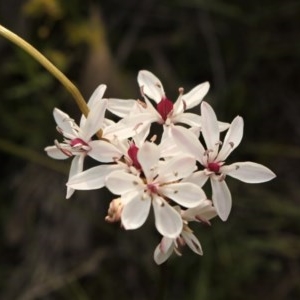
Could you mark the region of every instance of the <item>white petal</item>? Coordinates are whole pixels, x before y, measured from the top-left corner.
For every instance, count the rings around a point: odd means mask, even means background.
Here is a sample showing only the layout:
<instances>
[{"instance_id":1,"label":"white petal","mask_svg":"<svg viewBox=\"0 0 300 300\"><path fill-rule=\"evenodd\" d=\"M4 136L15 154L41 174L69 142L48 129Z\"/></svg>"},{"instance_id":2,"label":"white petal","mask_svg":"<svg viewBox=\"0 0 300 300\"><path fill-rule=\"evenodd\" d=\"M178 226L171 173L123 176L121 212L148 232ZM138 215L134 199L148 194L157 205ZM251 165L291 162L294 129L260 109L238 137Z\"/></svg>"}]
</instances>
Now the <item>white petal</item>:
<instances>
[{"instance_id":1,"label":"white petal","mask_svg":"<svg viewBox=\"0 0 300 300\"><path fill-rule=\"evenodd\" d=\"M122 194L130 192L130 191L139 190L143 189L144 185L144 184L140 178L131 174L127 173L124 171L118 171L111 173L106 179L106 187L113 193L117 195L122 195Z\"/></svg>"},{"instance_id":2,"label":"white petal","mask_svg":"<svg viewBox=\"0 0 300 300\"><path fill-rule=\"evenodd\" d=\"M98 131L103 127L104 115L106 109L107 103L107 101L103 99L103 100L96 102L91 109L85 122L84 125L81 129L81 136L86 142Z\"/></svg>"},{"instance_id":3,"label":"white petal","mask_svg":"<svg viewBox=\"0 0 300 300\"><path fill-rule=\"evenodd\" d=\"M225 166L221 168L222 173L224 168L225 173L232 177L247 183L260 183L264 182L269 181L276 177L276 176L271 170L264 166L263 165L252 162L242 162L238 163L235 163L228 166Z\"/></svg>"},{"instance_id":4,"label":"white petal","mask_svg":"<svg viewBox=\"0 0 300 300\"><path fill-rule=\"evenodd\" d=\"M212 197L213 203L219 216L221 220L226 221L228 217L231 210L232 204L232 200L230 191L225 181L224 180L218 181L220 180L211 179L212 191Z\"/></svg>"},{"instance_id":5,"label":"white petal","mask_svg":"<svg viewBox=\"0 0 300 300\"><path fill-rule=\"evenodd\" d=\"M212 204L213 203L209 200L205 199L197 206L193 208L190 208L186 210L182 213L182 218L188 222L193 221L200 222L202 219L203 221L207 220L207 221L211 219L217 215L216 211Z\"/></svg>"},{"instance_id":6,"label":"white petal","mask_svg":"<svg viewBox=\"0 0 300 300\"><path fill-rule=\"evenodd\" d=\"M213 161L217 154L220 140L219 128L217 118L215 113L211 106L206 102L202 102L201 106L202 126L201 125L203 137L205 141L207 149L207 150L212 151L209 153L210 157L210 161Z\"/></svg>"},{"instance_id":7,"label":"white petal","mask_svg":"<svg viewBox=\"0 0 300 300\"><path fill-rule=\"evenodd\" d=\"M62 151L55 146L49 146L44 149L47 153L47 155L51 157L52 158L56 159L60 159L60 160L69 158L69 156L65 155Z\"/></svg>"},{"instance_id":8,"label":"white petal","mask_svg":"<svg viewBox=\"0 0 300 300\"><path fill-rule=\"evenodd\" d=\"M144 94L155 101L157 103L159 103L165 94L162 83L161 82L154 74L150 72L145 70L141 70L138 75L138 83Z\"/></svg>"},{"instance_id":9,"label":"white petal","mask_svg":"<svg viewBox=\"0 0 300 300\"><path fill-rule=\"evenodd\" d=\"M201 116L198 115L193 113L183 113L173 116L172 117L172 123L176 124L177 123L187 124L187 125L191 126L195 126L200 127L201 125L201 120L202 120Z\"/></svg>"},{"instance_id":10,"label":"white petal","mask_svg":"<svg viewBox=\"0 0 300 300\"><path fill-rule=\"evenodd\" d=\"M160 153L159 148L156 144L148 142L145 142L144 144L139 150L137 154L137 158L142 167L142 169L148 181L152 181L153 176L157 174L153 172L153 168L156 168L158 164L160 156Z\"/></svg>"},{"instance_id":11,"label":"white petal","mask_svg":"<svg viewBox=\"0 0 300 300\"><path fill-rule=\"evenodd\" d=\"M202 189L196 185L191 183L183 182L184 183L179 183L169 184L159 187L159 192L165 196L171 199L177 203L185 207L194 207L198 205L205 199L206 199L206 196Z\"/></svg>"},{"instance_id":12,"label":"white petal","mask_svg":"<svg viewBox=\"0 0 300 300\"><path fill-rule=\"evenodd\" d=\"M133 136L136 135L137 131L135 129L133 125L131 127L127 126L122 120L117 123L116 123L104 128L102 137L107 139L110 140L116 139L123 140Z\"/></svg>"},{"instance_id":13,"label":"white petal","mask_svg":"<svg viewBox=\"0 0 300 300\"><path fill-rule=\"evenodd\" d=\"M220 161L224 161L228 156L240 143L242 139L243 135L243 131L244 125L243 118L239 116L237 116L232 122L228 131L225 136L223 144L221 149L216 160Z\"/></svg>"},{"instance_id":14,"label":"white petal","mask_svg":"<svg viewBox=\"0 0 300 300\"><path fill-rule=\"evenodd\" d=\"M151 199L149 198L143 197L143 192L135 191L126 194L121 197L122 199L125 198L124 201L127 204L123 208L121 215L122 226L123 225L125 229L129 230L138 228L143 225L146 220L148 216L151 205Z\"/></svg>"},{"instance_id":15,"label":"white petal","mask_svg":"<svg viewBox=\"0 0 300 300\"><path fill-rule=\"evenodd\" d=\"M154 120L155 121L161 124L164 123L164 119L163 121L162 117L157 110L152 104L151 101L148 100L148 98L145 98L146 107L145 111L149 113L151 113L152 117Z\"/></svg>"},{"instance_id":16,"label":"white petal","mask_svg":"<svg viewBox=\"0 0 300 300\"><path fill-rule=\"evenodd\" d=\"M181 217L177 211L172 207L163 199L158 196L154 195L153 196L153 202L152 200L154 210L155 218L155 223L156 227L160 234L167 237L172 238L177 238L181 232L182 230L183 225Z\"/></svg>"},{"instance_id":17,"label":"white petal","mask_svg":"<svg viewBox=\"0 0 300 300\"><path fill-rule=\"evenodd\" d=\"M205 82L201 84L200 84L195 87L189 92L188 93L183 95L182 98L182 99L186 104L186 109L189 109L194 107L199 104L206 95L210 87L209 82Z\"/></svg>"},{"instance_id":18,"label":"white petal","mask_svg":"<svg viewBox=\"0 0 300 300\"><path fill-rule=\"evenodd\" d=\"M122 118L128 116L131 111L136 103L136 100L130 99L121 99L109 98L108 101L107 110L108 110L114 114Z\"/></svg>"},{"instance_id":19,"label":"white petal","mask_svg":"<svg viewBox=\"0 0 300 300\"><path fill-rule=\"evenodd\" d=\"M186 243L192 251L199 255L203 255L203 253L201 245L199 241L195 235L191 232L183 231L181 234Z\"/></svg>"},{"instance_id":20,"label":"white petal","mask_svg":"<svg viewBox=\"0 0 300 300\"><path fill-rule=\"evenodd\" d=\"M226 122L224 122L218 121L219 131L222 132L226 130L230 127L230 124Z\"/></svg>"},{"instance_id":21,"label":"white petal","mask_svg":"<svg viewBox=\"0 0 300 300\"><path fill-rule=\"evenodd\" d=\"M53 111L53 115L56 122L58 126L62 131L65 136L65 134L68 136L74 137L78 134L77 133L74 129L74 120L70 118L70 116L62 111L56 108Z\"/></svg>"},{"instance_id":22,"label":"white petal","mask_svg":"<svg viewBox=\"0 0 300 300\"><path fill-rule=\"evenodd\" d=\"M143 125L147 124L151 124L153 122L159 122L161 118L158 114L156 111L156 113L152 113L148 111L144 111L146 112L139 113L132 115L129 116L121 120L120 123L125 125L128 129L133 130L134 130L138 133L141 126L143 129Z\"/></svg>"},{"instance_id":23,"label":"white petal","mask_svg":"<svg viewBox=\"0 0 300 300\"><path fill-rule=\"evenodd\" d=\"M85 154L81 154L83 155L78 155L74 156L74 157L71 164L69 175L69 180L74 176L82 172L83 168L83 164L85 156ZM74 191L74 189L68 186L67 185L67 190L66 199L68 199L73 195Z\"/></svg>"},{"instance_id":24,"label":"white petal","mask_svg":"<svg viewBox=\"0 0 300 300\"><path fill-rule=\"evenodd\" d=\"M107 87L105 84L100 84L95 90L91 96L87 104L90 110L92 109L93 105L102 99L105 91ZM80 121L80 125L81 129L83 127L86 120L86 118L83 114Z\"/></svg>"},{"instance_id":25,"label":"white petal","mask_svg":"<svg viewBox=\"0 0 300 300\"><path fill-rule=\"evenodd\" d=\"M202 145L195 134L183 127L179 126L172 126L170 130L171 134L174 139L174 141L183 152L192 156L202 164L204 164L204 155L205 151Z\"/></svg>"},{"instance_id":26,"label":"white petal","mask_svg":"<svg viewBox=\"0 0 300 300\"><path fill-rule=\"evenodd\" d=\"M154 261L159 265L166 261L171 255L173 251L174 247L173 239L163 237L160 244L157 246L154 252Z\"/></svg>"},{"instance_id":27,"label":"white petal","mask_svg":"<svg viewBox=\"0 0 300 300\"><path fill-rule=\"evenodd\" d=\"M96 140L91 142L90 141L89 145L91 149L88 153L89 156L96 160L100 162L104 162L104 163L116 161L114 160L117 159L121 158L123 154L122 153L117 147L110 143L106 141L100 140Z\"/></svg>"},{"instance_id":28,"label":"white petal","mask_svg":"<svg viewBox=\"0 0 300 300\"><path fill-rule=\"evenodd\" d=\"M209 177L206 172L207 171L200 171L193 173L189 176L183 179L182 182L189 182L195 184L201 188L203 187L203 186L206 182Z\"/></svg>"},{"instance_id":29,"label":"white petal","mask_svg":"<svg viewBox=\"0 0 300 300\"><path fill-rule=\"evenodd\" d=\"M67 186L76 190L90 190L102 188L105 184L105 178L112 172L119 170L121 167L118 165L101 165L89 169L74 176L68 181Z\"/></svg>"},{"instance_id":30,"label":"white petal","mask_svg":"<svg viewBox=\"0 0 300 300\"><path fill-rule=\"evenodd\" d=\"M147 136L148 137L150 129L150 126L142 126L145 127L141 130L138 131L140 132L133 137L133 138L135 145L139 148L143 145L146 140Z\"/></svg>"},{"instance_id":31,"label":"white petal","mask_svg":"<svg viewBox=\"0 0 300 300\"><path fill-rule=\"evenodd\" d=\"M89 105L87 106L91 109L96 102L102 100L102 99L107 87L105 84L100 84L95 90L91 96L87 104Z\"/></svg>"},{"instance_id":32,"label":"white petal","mask_svg":"<svg viewBox=\"0 0 300 300\"><path fill-rule=\"evenodd\" d=\"M179 155L176 157L172 158L168 160L164 163L160 165L157 171L159 175L155 180L155 182L158 182L165 183L181 179L188 176L192 174L192 173L196 168L196 163L195 158L187 156Z\"/></svg>"},{"instance_id":33,"label":"white petal","mask_svg":"<svg viewBox=\"0 0 300 300\"><path fill-rule=\"evenodd\" d=\"M179 155L183 155L183 150L178 147L171 136L170 137L168 131L169 133L170 126L165 126L164 124L164 129L163 133L159 146L161 154L161 157L165 157L169 158L178 156Z\"/></svg>"}]
</instances>

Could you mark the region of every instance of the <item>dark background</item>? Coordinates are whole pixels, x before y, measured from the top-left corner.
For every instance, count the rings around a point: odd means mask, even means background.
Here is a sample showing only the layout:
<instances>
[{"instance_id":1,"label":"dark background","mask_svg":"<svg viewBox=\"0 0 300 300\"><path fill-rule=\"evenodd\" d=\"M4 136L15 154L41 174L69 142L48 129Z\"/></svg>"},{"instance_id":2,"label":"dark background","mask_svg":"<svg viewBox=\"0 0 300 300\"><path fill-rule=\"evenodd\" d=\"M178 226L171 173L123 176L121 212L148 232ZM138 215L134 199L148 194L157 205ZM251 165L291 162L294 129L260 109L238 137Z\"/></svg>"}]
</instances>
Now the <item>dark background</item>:
<instances>
[{"instance_id":1,"label":"dark background","mask_svg":"<svg viewBox=\"0 0 300 300\"><path fill-rule=\"evenodd\" d=\"M50 160L43 151L45 146L52 145L55 138L60 138L56 132L52 112L57 106L78 120L80 113L74 101L57 80L25 53L4 39L0 38L1 65L0 70L0 144L1 166L0 196L0 297L5 300L58 299L90 300L97 299L173 299L204 300L247 299L300 300L300 162L300 103L299 75L300 71L300 5L299 1L178 0L79 1L39 0L1 1L0 2L0 23L24 38L38 49L66 74L78 87L87 99L100 82L108 84L107 97L140 98L136 78L139 69L148 69L160 78L170 98L176 99L179 85L187 90L204 81L211 81L211 90L205 99L214 107L220 120L230 122L237 114L245 118L245 134L241 145L230 157L229 162L252 160L268 166L278 175L272 182L259 185L249 185L233 180L227 180L233 195L233 210L227 223L214 219L211 227L200 226L194 229L202 244L204 256L200 257L187 250L181 258L173 256L166 264L158 267L153 261L153 251L159 240L151 220L138 230L129 232L120 229L118 224L108 224L104 220L111 196L105 191L78 192L69 200L65 200L65 186L70 162Z\"/></svg>"}]
</instances>

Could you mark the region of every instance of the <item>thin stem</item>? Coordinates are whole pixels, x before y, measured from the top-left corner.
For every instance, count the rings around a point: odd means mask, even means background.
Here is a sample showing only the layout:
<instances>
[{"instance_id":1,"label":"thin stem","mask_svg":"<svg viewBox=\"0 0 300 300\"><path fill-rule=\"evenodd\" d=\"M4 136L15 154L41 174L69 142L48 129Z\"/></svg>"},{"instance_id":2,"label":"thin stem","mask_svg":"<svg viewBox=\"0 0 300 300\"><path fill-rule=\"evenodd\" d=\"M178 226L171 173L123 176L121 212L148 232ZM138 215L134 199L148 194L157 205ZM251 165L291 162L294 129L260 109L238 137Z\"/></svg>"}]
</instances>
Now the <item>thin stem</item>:
<instances>
[{"instance_id":1,"label":"thin stem","mask_svg":"<svg viewBox=\"0 0 300 300\"><path fill-rule=\"evenodd\" d=\"M73 83L56 67L44 56L35 48L20 37L1 25L0 26L0 35L7 39L16 45L21 48L30 55L49 71L52 75L58 79L62 84L71 94L75 100L79 108L85 117L89 114L89 109L83 97L79 91Z\"/></svg>"}]
</instances>

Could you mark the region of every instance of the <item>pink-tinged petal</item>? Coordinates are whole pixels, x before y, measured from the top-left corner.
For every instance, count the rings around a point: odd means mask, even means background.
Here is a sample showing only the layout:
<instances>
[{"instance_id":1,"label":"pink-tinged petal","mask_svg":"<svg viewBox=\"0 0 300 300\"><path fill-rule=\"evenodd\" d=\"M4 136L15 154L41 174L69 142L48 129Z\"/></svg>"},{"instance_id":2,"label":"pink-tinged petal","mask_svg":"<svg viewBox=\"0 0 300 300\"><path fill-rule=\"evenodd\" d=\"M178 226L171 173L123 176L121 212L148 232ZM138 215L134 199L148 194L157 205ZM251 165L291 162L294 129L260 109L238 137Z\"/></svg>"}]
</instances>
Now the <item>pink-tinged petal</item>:
<instances>
[{"instance_id":1,"label":"pink-tinged petal","mask_svg":"<svg viewBox=\"0 0 300 300\"><path fill-rule=\"evenodd\" d=\"M197 115L193 113L180 113L182 114L174 115L172 117L172 123L174 123L174 124L178 123L187 124L185 125L200 127L201 125L201 120L202 120L201 116Z\"/></svg>"},{"instance_id":2,"label":"pink-tinged petal","mask_svg":"<svg viewBox=\"0 0 300 300\"><path fill-rule=\"evenodd\" d=\"M74 157L71 164L68 181L74 176L78 174L83 171L83 166L85 155L86 154L81 154L83 155L78 155L74 156ZM68 186L67 185L67 190L66 199L69 199L73 194L75 190L72 188Z\"/></svg>"},{"instance_id":3,"label":"pink-tinged petal","mask_svg":"<svg viewBox=\"0 0 300 300\"><path fill-rule=\"evenodd\" d=\"M210 87L209 82L205 82L201 84L200 84L195 87L190 91L182 96L182 100L184 101L186 105L186 109L189 109L195 107L195 106L200 104L200 103L206 95Z\"/></svg>"},{"instance_id":4,"label":"pink-tinged petal","mask_svg":"<svg viewBox=\"0 0 300 300\"><path fill-rule=\"evenodd\" d=\"M174 238L174 239L178 237L182 230L183 224L180 214L172 207L162 198L156 195L152 195L153 199L152 204L153 204L155 219L155 223L156 227L160 234L169 238Z\"/></svg>"},{"instance_id":5,"label":"pink-tinged petal","mask_svg":"<svg viewBox=\"0 0 300 300\"><path fill-rule=\"evenodd\" d=\"M230 191L225 181L216 179L211 179L212 191L212 197L213 203L219 216L221 220L226 221L228 217L231 210L232 204L232 200Z\"/></svg>"},{"instance_id":6,"label":"pink-tinged petal","mask_svg":"<svg viewBox=\"0 0 300 300\"><path fill-rule=\"evenodd\" d=\"M68 137L73 138L77 136L77 133L75 129L74 131L74 120L70 118L70 116L62 111L56 108L53 111L53 115L58 127L59 127L63 134L64 135Z\"/></svg>"},{"instance_id":7,"label":"pink-tinged petal","mask_svg":"<svg viewBox=\"0 0 300 300\"><path fill-rule=\"evenodd\" d=\"M161 252L166 253L169 249L170 248L174 245L174 239L169 238L165 237L163 237L160 243L160 248Z\"/></svg>"},{"instance_id":8,"label":"pink-tinged petal","mask_svg":"<svg viewBox=\"0 0 300 300\"><path fill-rule=\"evenodd\" d=\"M174 140L174 141L181 150L185 153L192 156L197 160L203 165L204 165L204 156L205 150L195 134L192 133L192 132L185 128L180 126L172 126L170 130L172 136Z\"/></svg>"},{"instance_id":9,"label":"pink-tinged petal","mask_svg":"<svg viewBox=\"0 0 300 300\"><path fill-rule=\"evenodd\" d=\"M244 182L249 183L260 183L269 181L276 177L276 176L271 170L264 166L263 165L252 162L238 162L240 163L235 163L227 166L221 167L221 172L223 172L232 177Z\"/></svg>"},{"instance_id":10,"label":"pink-tinged petal","mask_svg":"<svg viewBox=\"0 0 300 300\"><path fill-rule=\"evenodd\" d=\"M95 103L91 109L85 122L83 127L81 129L81 138L86 141L89 141L90 138L103 127L104 116L107 104L106 100L102 99L102 100Z\"/></svg>"},{"instance_id":11,"label":"pink-tinged petal","mask_svg":"<svg viewBox=\"0 0 300 300\"><path fill-rule=\"evenodd\" d=\"M171 255L173 251L174 247L173 239L163 237L160 243L156 248L154 252L154 261L159 265L165 262Z\"/></svg>"},{"instance_id":12,"label":"pink-tinged petal","mask_svg":"<svg viewBox=\"0 0 300 300\"><path fill-rule=\"evenodd\" d=\"M120 195L130 192L130 191L139 190L143 189L144 185L143 181L138 177L131 174L127 173L124 171L118 171L111 173L106 179L106 186L113 194Z\"/></svg>"},{"instance_id":13,"label":"pink-tinged petal","mask_svg":"<svg viewBox=\"0 0 300 300\"><path fill-rule=\"evenodd\" d=\"M193 208L190 208L186 210L182 213L182 218L187 221L189 222L193 221L200 222L204 222L204 223L217 216L217 214L216 210L213 206L211 201L206 199L205 199L197 206Z\"/></svg>"},{"instance_id":14,"label":"pink-tinged petal","mask_svg":"<svg viewBox=\"0 0 300 300\"><path fill-rule=\"evenodd\" d=\"M206 199L206 196L204 192L201 188L194 184L185 182L181 182L177 183L169 184L159 187L159 193L165 196L179 204L185 207L194 207L198 205L205 199Z\"/></svg>"},{"instance_id":15,"label":"pink-tinged petal","mask_svg":"<svg viewBox=\"0 0 300 300\"><path fill-rule=\"evenodd\" d=\"M143 191L139 192L140 191L134 191L121 196L122 201L124 198L124 203L126 203L123 208L121 215L122 224L126 230L131 230L136 229L142 226L148 217L151 205L151 199L148 197L144 197Z\"/></svg>"},{"instance_id":16,"label":"pink-tinged petal","mask_svg":"<svg viewBox=\"0 0 300 300\"><path fill-rule=\"evenodd\" d=\"M69 158L69 156L68 156L61 151L61 150L56 147L58 146L49 146L44 149L47 153L48 156L52 158L61 160Z\"/></svg>"},{"instance_id":17,"label":"pink-tinged petal","mask_svg":"<svg viewBox=\"0 0 300 300\"><path fill-rule=\"evenodd\" d=\"M217 156L219 145L220 139L219 128L217 118L215 113L211 106L206 102L202 102L201 106L202 126L201 125L203 137L205 141L207 149L207 150L211 151L209 153L210 161L213 161L216 156Z\"/></svg>"},{"instance_id":18,"label":"pink-tinged petal","mask_svg":"<svg viewBox=\"0 0 300 300\"><path fill-rule=\"evenodd\" d=\"M224 161L229 155L240 143L242 139L243 135L244 122L242 117L238 116L237 116L232 122L227 133L226 134L222 147L218 155L217 160L220 161Z\"/></svg>"},{"instance_id":19,"label":"pink-tinged petal","mask_svg":"<svg viewBox=\"0 0 300 300\"><path fill-rule=\"evenodd\" d=\"M102 188L105 184L105 180L107 176L111 173L121 169L121 165L101 165L89 169L83 172L81 172L74 176L68 181L67 186L73 189L78 190L91 190L98 189Z\"/></svg>"},{"instance_id":20,"label":"pink-tinged petal","mask_svg":"<svg viewBox=\"0 0 300 300\"><path fill-rule=\"evenodd\" d=\"M136 104L136 100L130 99L123 99L109 98L108 101L107 109L115 115L119 117L123 118L129 115L133 108Z\"/></svg>"},{"instance_id":21,"label":"pink-tinged petal","mask_svg":"<svg viewBox=\"0 0 300 300\"><path fill-rule=\"evenodd\" d=\"M159 161L160 155L159 147L155 144L150 142L145 142L140 148L137 154L137 157L140 164L147 180L152 181L153 176L157 175L155 174L153 168L154 170L157 166Z\"/></svg>"},{"instance_id":22,"label":"pink-tinged petal","mask_svg":"<svg viewBox=\"0 0 300 300\"><path fill-rule=\"evenodd\" d=\"M196 237L192 232L184 231L181 234L186 243L192 251L199 255L203 255L203 253L201 245L199 241Z\"/></svg>"},{"instance_id":23,"label":"pink-tinged petal","mask_svg":"<svg viewBox=\"0 0 300 300\"><path fill-rule=\"evenodd\" d=\"M165 162L159 166L158 171L157 169L158 176L155 180L155 182L162 182L164 183L179 180L192 174L192 172L196 170L196 162L194 158L192 157L180 155L178 156L170 159Z\"/></svg>"},{"instance_id":24,"label":"pink-tinged petal","mask_svg":"<svg viewBox=\"0 0 300 300\"><path fill-rule=\"evenodd\" d=\"M195 184L201 188L203 187L203 186L207 181L209 177L207 174L207 172L203 170L204 171L198 171L183 179L182 182L189 182Z\"/></svg>"},{"instance_id":25,"label":"pink-tinged petal","mask_svg":"<svg viewBox=\"0 0 300 300\"><path fill-rule=\"evenodd\" d=\"M110 143L106 141L100 140L95 140L91 142L90 141L89 145L91 149L88 153L89 156L98 161L101 162L107 163L108 162L112 162L116 160L121 158L123 154L122 153L117 147Z\"/></svg>"},{"instance_id":26,"label":"pink-tinged petal","mask_svg":"<svg viewBox=\"0 0 300 300\"><path fill-rule=\"evenodd\" d=\"M138 83L143 93L144 94L151 99L152 99L157 103L159 103L165 94L162 83L161 82L154 74L150 72L145 70L141 70L138 75Z\"/></svg>"},{"instance_id":27,"label":"pink-tinged petal","mask_svg":"<svg viewBox=\"0 0 300 300\"><path fill-rule=\"evenodd\" d=\"M100 84L95 90L91 96L87 104L90 110L92 109L93 105L102 99L105 91L107 87L105 84ZM80 125L81 129L83 127L86 120L86 118L83 114L80 121Z\"/></svg>"}]
</instances>

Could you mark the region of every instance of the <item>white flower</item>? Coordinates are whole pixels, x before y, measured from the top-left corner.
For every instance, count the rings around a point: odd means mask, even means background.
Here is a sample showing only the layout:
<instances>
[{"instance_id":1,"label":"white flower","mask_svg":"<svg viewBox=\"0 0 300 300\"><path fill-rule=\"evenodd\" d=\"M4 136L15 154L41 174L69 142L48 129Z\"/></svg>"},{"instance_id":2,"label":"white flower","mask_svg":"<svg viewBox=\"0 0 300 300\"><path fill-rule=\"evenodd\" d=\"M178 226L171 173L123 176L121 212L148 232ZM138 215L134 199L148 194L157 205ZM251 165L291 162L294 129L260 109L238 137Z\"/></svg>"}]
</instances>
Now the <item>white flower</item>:
<instances>
[{"instance_id":1,"label":"white flower","mask_svg":"<svg viewBox=\"0 0 300 300\"><path fill-rule=\"evenodd\" d=\"M137 134L131 141L127 140L121 140L115 139L112 141L116 150L113 153L115 155L114 160L114 164L109 164L97 166L91 168L75 175L67 182L67 186L73 189L78 190L92 190L101 188L105 186L105 179L111 172L119 170L123 170L127 173L131 173L136 175L140 174L141 170L141 166L137 158L137 154L140 146L144 144L144 140L139 140ZM107 152L106 156L111 158L106 162L111 162L112 154Z\"/></svg>"},{"instance_id":2,"label":"white flower","mask_svg":"<svg viewBox=\"0 0 300 300\"><path fill-rule=\"evenodd\" d=\"M151 123L156 122L167 126L173 124L182 123L187 125L200 127L201 123L201 117L195 114L186 112L186 110L193 108L200 103L209 90L209 83L205 82L196 86L188 93L184 94L183 88L179 88L179 98L173 103L166 95L162 83L155 75L148 71L143 70L138 73L138 83L145 101L145 103L141 102L141 100L129 116L124 118L123 122L126 124L128 128L134 127L143 132L145 135L149 132ZM155 108L149 99L153 100L156 104Z\"/></svg>"},{"instance_id":3,"label":"white flower","mask_svg":"<svg viewBox=\"0 0 300 300\"><path fill-rule=\"evenodd\" d=\"M247 183L259 183L268 181L272 179L276 176L272 171L263 165L251 162L240 162L229 165L225 165L225 160L234 149L240 144L243 134L243 120L239 115L233 120L224 139L224 143L220 142L220 135L218 123L215 113L208 103L204 102L201 104L202 126L202 133L206 146L206 150L202 145L196 136L192 133L177 127L172 129L172 134L178 145L188 153L196 158L205 168L203 171L196 172L193 176L198 178L201 187L209 177L210 178L212 189L212 200L218 214L223 221L227 220L232 204L231 194L225 181L226 174L230 176Z\"/></svg>"},{"instance_id":4,"label":"white flower","mask_svg":"<svg viewBox=\"0 0 300 300\"><path fill-rule=\"evenodd\" d=\"M139 176L122 171L112 172L106 179L106 187L113 193L120 196L124 205L121 216L122 223L125 229L136 229L143 225L148 215L152 203L154 211L156 229L163 235L170 238L174 238L178 236L182 230L183 223L180 215L168 202L173 201L184 207L195 207L206 197L202 189L193 183L187 182L180 182L181 179L190 175L195 169L195 159L185 156L180 156L170 159L166 162L160 161L160 153L158 145L146 141L140 148L137 153L137 159L141 167L141 176Z\"/></svg>"},{"instance_id":5,"label":"white flower","mask_svg":"<svg viewBox=\"0 0 300 300\"><path fill-rule=\"evenodd\" d=\"M85 156L87 155L101 162L111 162L114 158L122 155L115 146L108 142L103 140L92 140L92 138L98 131L104 127L104 116L107 104L107 100L101 99L106 88L106 85L100 85L93 94L89 102L90 111L87 118L83 117L82 116L79 127L69 115L56 108L55 108L53 113L55 121L56 121L58 130L64 137L64 141L60 144L57 140L54 146L45 147L45 150L50 157L57 159L65 159L69 157L73 157L69 174L69 179L83 170L83 164ZM74 189L68 186L66 198L70 198L74 191Z\"/></svg>"},{"instance_id":6,"label":"white flower","mask_svg":"<svg viewBox=\"0 0 300 300\"><path fill-rule=\"evenodd\" d=\"M188 222L195 221L210 224L208 221L217 215L215 208L212 206L212 202L208 200L204 200L196 207L187 209L181 213L184 224L182 231L177 238L173 238L163 237L160 243L156 248L154 252L154 259L157 264L161 264L167 260L171 255L174 252L181 257L180 246L188 245L190 249L194 252L199 255L203 254L202 248L200 243L196 236L194 235L192 230L188 226Z\"/></svg>"},{"instance_id":7,"label":"white flower","mask_svg":"<svg viewBox=\"0 0 300 300\"><path fill-rule=\"evenodd\" d=\"M115 157L114 164L109 164L97 166L91 168L75 175L67 182L67 186L73 189L78 190L92 190L101 188L105 186L105 180L108 175L113 171L122 170L127 173L138 174L141 172L141 167L139 161L138 163L137 154L139 149L136 145L134 141L131 142L127 141L118 141L118 145L115 145L121 155Z\"/></svg>"}]
</instances>

